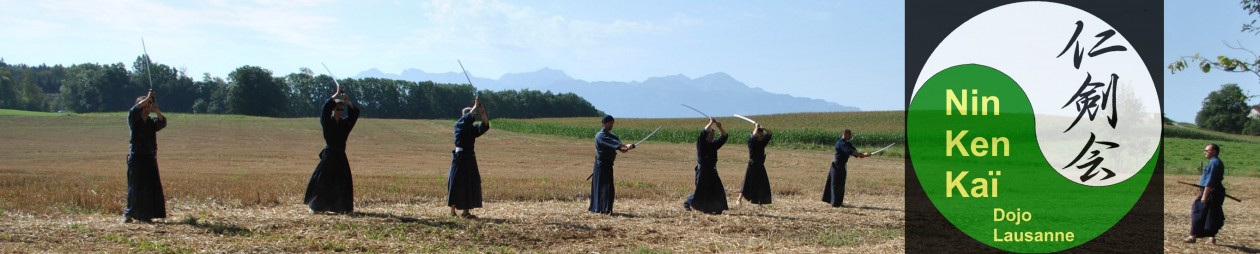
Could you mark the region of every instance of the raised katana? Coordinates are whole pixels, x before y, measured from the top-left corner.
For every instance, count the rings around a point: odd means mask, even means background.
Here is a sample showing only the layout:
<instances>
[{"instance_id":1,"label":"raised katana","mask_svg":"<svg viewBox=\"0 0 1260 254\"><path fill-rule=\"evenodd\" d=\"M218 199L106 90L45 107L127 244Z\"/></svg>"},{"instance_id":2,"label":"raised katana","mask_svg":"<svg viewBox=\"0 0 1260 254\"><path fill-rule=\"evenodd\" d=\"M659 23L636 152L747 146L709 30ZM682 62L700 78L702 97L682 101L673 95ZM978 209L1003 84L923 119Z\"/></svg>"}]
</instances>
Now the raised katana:
<instances>
[{"instance_id":1,"label":"raised katana","mask_svg":"<svg viewBox=\"0 0 1260 254\"><path fill-rule=\"evenodd\" d=\"M462 61L461 61L457 59L457 64L458 62L470 86L474 86L474 91L473 93L475 97L478 96L478 92L472 82L470 77L468 73L462 64Z\"/></svg>"},{"instance_id":2,"label":"raised katana","mask_svg":"<svg viewBox=\"0 0 1260 254\"><path fill-rule=\"evenodd\" d=\"M741 115L737 114L734 115L734 116L749 122L755 125L758 124L757 122L751 119Z\"/></svg>"},{"instance_id":3,"label":"raised katana","mask_svg":"<svg viewBox=\"0 0 1260 254\"><path fill-rule=\"evenodd\" d=\"M1204 188L1205 187L1197 184L1194 184L1182 181L1176 181L1179 183L1191 186L1200 188ZM1230 199L1234 200L1238 202L1243 202L1240 199L1227 194L1225 196Z\"/></svg>"},{"instance_id":4,"label":"raised katana","mask_svg":"<svg viewBox=\"0 0 1260 254\"><path fill-rule=\"evenodd\" d=\"M896 144L894 143L890 144L889 145L875 151L870 153L872 155L882 152L891 147Z\"/></svg>"},{"instance_id":5,"label":"raised katana","mask_svg":"<svg viewBox=\"0 0 1260 254\"><path fill-rule=\"evenodd\" d=\"M692 107L693 106L687 106L687 104L683 104L683 107L686 107L692 109L692 111L696 111L696 113L701 113L701 116L703 116L709 118L714 118L712 117L707 115L709 114L702 112L701 111L701 109L697 109Z\"/></svg>"},{"instance_id":6,"label":"raised katana","mask_svg":"<svg viewBox=\"0 0 1260 254\"><path fill-rule=\"evenodd\" d=\"M146 74L148 77L150 89L151 91L153 88L153 83L151 73L151 68L150 63L151 61L149 56L147 53L147 47L145 44L143 37L142 38L142 49L144 53L145 62L146 66Z\"/></svg>"},{"instance_id":7,"label":"raised katana","mask_svg":"<svg viewBox=\"0 0 1260 254\"><path fill-rule=\"evenodd\" d=\"M325 69L328 74L332 79L335 85L339 88L341 87L338 82L336 77L332 73L330 69L323 63L321 61L321 64Z\"/></svg>"}]
</instances>

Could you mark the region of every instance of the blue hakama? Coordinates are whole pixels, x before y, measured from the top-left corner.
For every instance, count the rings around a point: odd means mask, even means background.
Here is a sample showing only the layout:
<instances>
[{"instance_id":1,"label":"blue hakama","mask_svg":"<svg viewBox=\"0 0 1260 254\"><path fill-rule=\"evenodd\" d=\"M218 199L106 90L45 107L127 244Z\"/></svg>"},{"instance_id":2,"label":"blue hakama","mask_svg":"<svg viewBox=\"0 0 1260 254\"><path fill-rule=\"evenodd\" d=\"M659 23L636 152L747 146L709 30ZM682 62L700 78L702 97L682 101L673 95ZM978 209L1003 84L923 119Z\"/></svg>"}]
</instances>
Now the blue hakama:
<instances>
[{"instance_id":1,"label":"blue hakama","mask_svg":"<svg viewBox=\"0 0 1260 254\"><path fill-rule=\"evenodd\" d=\"M448 206L453 206L457 209L465 210L482 207L483 200L482 196L481 179L475 153L475 139L489 130L490 126L488 122L483 122L475 125L475 112L464 115L458 119L454 127L454 143L456 148L452 153L452 160L448 175Z\"/></svg>"},{"instance_id":2,"label":"blue hakama","mask_svg":"<svg viewBox=\"0 0 1260 254\"><path fill-rule=\"evenodd\" d=\"M834 159L831 165L829 174L826 181L821 200L828 203L833 207L838 207L843 206L843 201L845 193L845 186L847 175L847 163L849 159L857 150L848 140L838 139L835 145L835 152Z\"/></svg>"},{"instance_id":3,"label":"blue hakama","mask_svg":"<svg viewBox=\"0 0 1260 254\"><path fill-rule=\"evenodd\" d=\"M596 147L596 158L591 179L592 181L591 198L588 210L596 213L611 214L615 198L615 190L613 165L618 151L622 144L619 138L614 134L606 130L602 130L595 135Z\"/></svg>"}]
</instances>

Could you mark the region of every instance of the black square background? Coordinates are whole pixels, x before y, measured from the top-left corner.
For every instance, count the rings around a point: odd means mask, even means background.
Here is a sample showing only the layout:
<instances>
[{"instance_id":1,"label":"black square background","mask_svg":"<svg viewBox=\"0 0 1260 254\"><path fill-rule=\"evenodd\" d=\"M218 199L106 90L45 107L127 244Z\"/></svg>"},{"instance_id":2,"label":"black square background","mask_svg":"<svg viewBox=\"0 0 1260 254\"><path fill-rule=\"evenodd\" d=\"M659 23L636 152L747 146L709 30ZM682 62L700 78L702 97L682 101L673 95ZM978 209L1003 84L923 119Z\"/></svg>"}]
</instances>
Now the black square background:
<instances>
[{"instance_id":1,"label":"black square background","mask_svg":"<svg viewBox=\"0 0 1260 254\"><path fill-rule=\"evenodd\" d=\"M1022 1L953 1L907 0L905 16L905 57L905 109L909 107L912 92L919 73L936 46L955 28L971 18L987 10L1003 5ZM1051 1L1073 6L1101 18L1125 37L1141 57L1154 81L1162 110L1163 106L1163 1L1126 0L1122 1ZM1163 211L1163 156L1161 151L1155 171L1146 190L1138 200L1133 209L1111 229L1098 237L1066 252L1111 253L1149 253L1162 252L1164 234ZM1002 252L969 237L951 224L936 210L918 183L907 148L905 173L906 253L977 252Z\"/></svg>"}]
</instances>

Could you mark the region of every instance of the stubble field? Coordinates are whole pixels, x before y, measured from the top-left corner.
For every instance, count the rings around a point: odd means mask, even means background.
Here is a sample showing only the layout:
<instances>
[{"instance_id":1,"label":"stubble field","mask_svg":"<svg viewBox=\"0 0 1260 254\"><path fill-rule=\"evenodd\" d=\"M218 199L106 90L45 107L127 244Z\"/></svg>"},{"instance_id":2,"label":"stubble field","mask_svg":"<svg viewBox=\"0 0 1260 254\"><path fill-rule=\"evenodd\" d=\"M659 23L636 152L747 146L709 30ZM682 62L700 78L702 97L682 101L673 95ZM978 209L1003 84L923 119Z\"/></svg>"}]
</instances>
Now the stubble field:
<instances>
[{"instance_id":1,"label":"stubble field","mask_svg":"<svg viewBox=\"0 0 1260 254\"><path fill-rule=\"evenodd\" d=\"M354 175L357 215L311 215L299 201L323 145L315 119L277 119L231 116L170 115L171 124L159 134L159 161L170 217L153 224L119 224L125 199L125 162L128 129L119 114L82 116L1 116L0 174L0 252L27 251L284 252L364 251L369 252L667 252L900 252L903 248L903 164L900 158L875 158L851 161L848 208L832 208L818 200L832 154L822 151L771 148L767 162L775 195L772 206L734 205L747 160L746 147L732 144L721 149L719 167L733 210L718 216L684 211L680 205L693 186L694 145L649 143L617 159L618 199L612 217L585 212L594 150L592 141L493 130L478 140L478 153L486 199L485 209L473 210L481 218L473 220L448 217L444 194L451 147L451 121L362 119L351 135L347 151Z\"/></svg>"}]
</instances>

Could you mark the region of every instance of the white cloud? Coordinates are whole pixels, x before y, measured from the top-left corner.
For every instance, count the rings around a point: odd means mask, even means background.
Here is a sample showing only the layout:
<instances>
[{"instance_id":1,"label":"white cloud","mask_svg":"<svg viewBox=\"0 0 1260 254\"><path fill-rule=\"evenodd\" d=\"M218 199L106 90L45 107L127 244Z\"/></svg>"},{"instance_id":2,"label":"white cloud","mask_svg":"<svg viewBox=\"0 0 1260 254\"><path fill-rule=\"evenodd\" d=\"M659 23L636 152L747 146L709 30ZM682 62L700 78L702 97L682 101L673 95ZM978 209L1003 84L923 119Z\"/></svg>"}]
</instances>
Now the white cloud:
<instances>
[{"instance_id":1,"label":"white cloud","mask_svg":"<svg viewBox=\"0 0 1260 254\"><path fill-rule=\"evenodd\" d=\"M305 53L320 54L337 50L330 40L335 40L331 26L338 21L337 17L321 14L320 9L329 2L322 0L285 1L271 0L243 1L201 1L175 2L148 0L117 0L105 1L66 0L58 1L20 2L6 3L0 11L0 33L19 39L0 43L1 48L18 48L37 53L6 53L9 57L31 61L47 61L57 63L108 62L128 62L140 53L137 37L145 37L150 50L158 61L177 66L193 65L193 73L212 72L222 76L231 68L246 64L288 69L283 61L310 61L306 59L294 59L293 55Z\"/></svg>"},{"instance_id":2,"label":"white cloud","mask_svg":"<svg viewBox=\"0 0 1260 254\"><path fill-rule=\"evenodd\" d=\"M233 32L244 31L256 38L304 47L317 47L316 36L326 31L326 24L336 22L335 18L309 13L313 8L326 1L317 0L299 1L287 1L259 0L255 2L232 2L220 1L183 3L187 5L145 0L87 1L41 1L28 13L41 13L35 16L28 15L23 19L13 23L42 24L46 26L65 26L79 28L64 31L70 33L87 31L109 33L121 36L128 34L157 34L161 35L194 34L210 37L232 36Z\"/></svg>"}]
</instances>

